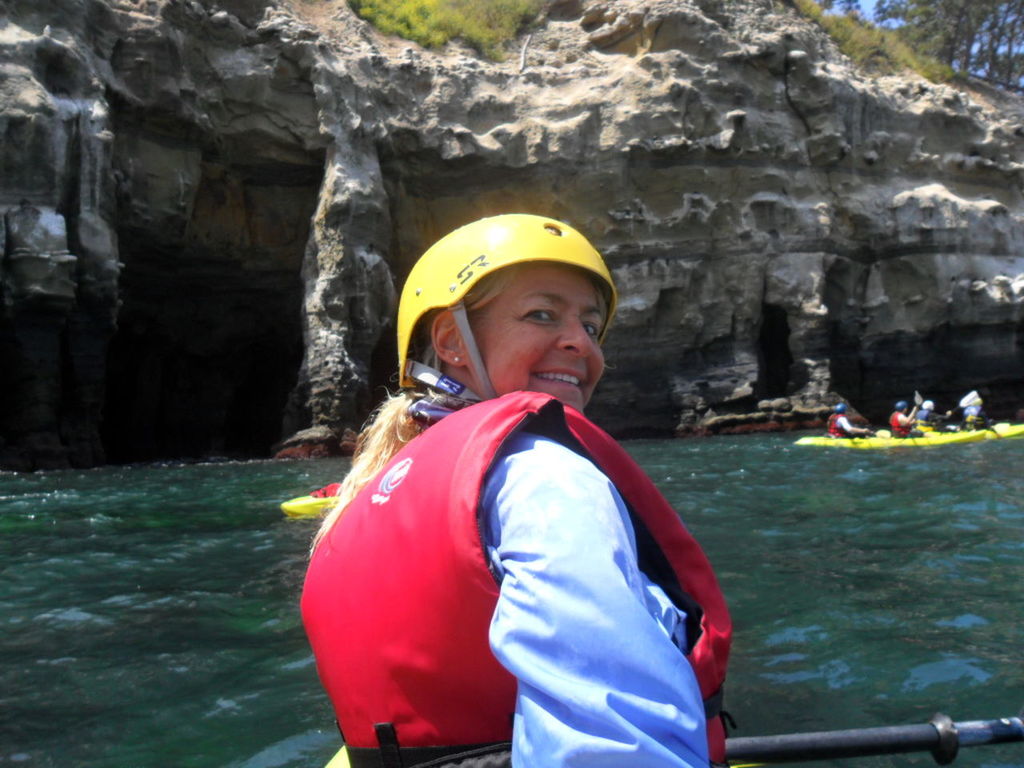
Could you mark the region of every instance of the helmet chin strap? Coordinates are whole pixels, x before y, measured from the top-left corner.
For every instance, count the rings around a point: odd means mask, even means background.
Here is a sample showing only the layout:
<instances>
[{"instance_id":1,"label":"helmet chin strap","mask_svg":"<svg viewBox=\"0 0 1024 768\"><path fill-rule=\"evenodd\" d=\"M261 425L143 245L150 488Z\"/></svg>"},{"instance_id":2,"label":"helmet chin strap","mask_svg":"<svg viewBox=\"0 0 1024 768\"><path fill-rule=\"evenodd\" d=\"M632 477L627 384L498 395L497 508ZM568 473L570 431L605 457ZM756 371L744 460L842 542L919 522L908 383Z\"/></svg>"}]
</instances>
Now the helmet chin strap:
<instances>
[{"instance_id":1,"label":"helmet chin strap","mask_svg":"<svg viewBox=\"0 0 1024 768\"><path fill-rule=\"evenodd\" d=\"M470 327L464 304L460 301L449 309L453 316L466 348L470 368L481 388L480 396L484 399L492 399L497 397L489 378Z\"/></svg>"}]
</instances>

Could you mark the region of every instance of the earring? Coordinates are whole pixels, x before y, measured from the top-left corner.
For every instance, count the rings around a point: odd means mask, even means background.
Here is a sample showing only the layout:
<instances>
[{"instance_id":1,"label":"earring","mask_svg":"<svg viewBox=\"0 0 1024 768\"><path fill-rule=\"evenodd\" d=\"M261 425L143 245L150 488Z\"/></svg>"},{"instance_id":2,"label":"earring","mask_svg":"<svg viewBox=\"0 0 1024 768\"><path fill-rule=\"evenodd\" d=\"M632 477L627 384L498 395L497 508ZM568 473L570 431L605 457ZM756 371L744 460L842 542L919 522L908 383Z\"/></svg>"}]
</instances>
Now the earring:
<instances>
[{"instance_id":1,"label":"earring","mask_svg":"<svg viewBox=\"0 0 1024 768\"><path fill-rule=\"evenodd\" d=\"M456 354L453 358L453 362L458 363L461 361L461 357L457 355Z\"/></svg>"}]
</instances>

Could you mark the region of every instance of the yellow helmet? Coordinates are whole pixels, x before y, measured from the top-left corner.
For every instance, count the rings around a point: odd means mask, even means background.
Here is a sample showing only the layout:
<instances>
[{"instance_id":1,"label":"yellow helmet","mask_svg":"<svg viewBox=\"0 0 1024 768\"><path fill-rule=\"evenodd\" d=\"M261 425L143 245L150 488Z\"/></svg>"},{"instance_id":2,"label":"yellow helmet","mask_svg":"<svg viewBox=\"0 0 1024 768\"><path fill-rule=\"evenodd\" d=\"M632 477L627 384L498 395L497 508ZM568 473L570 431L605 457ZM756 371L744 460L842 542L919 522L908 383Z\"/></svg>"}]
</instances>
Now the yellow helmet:
<instances>
[{"instance_id":1,"label":"yellow helmet","mask_svg":"<svg viewBox=\"0 0 1024 768\"><path fill-rule=\"evenodd\" d=\"M550 218L527 214L506 214L478 220L453 231L438 241L421 256L408 276L400 298L397 327L400 386L412 386L414 382L406 371L409 349L417 324L429 311L450 307L460 302L482 277L502 268L521 263L536 261L556 262L582 268L598 278L607 287L608 317L599 335L599 342L603 340L617 304L617 293L610 273L600 255L585 237L568 225Z\"/></svg>"}]
</instances>

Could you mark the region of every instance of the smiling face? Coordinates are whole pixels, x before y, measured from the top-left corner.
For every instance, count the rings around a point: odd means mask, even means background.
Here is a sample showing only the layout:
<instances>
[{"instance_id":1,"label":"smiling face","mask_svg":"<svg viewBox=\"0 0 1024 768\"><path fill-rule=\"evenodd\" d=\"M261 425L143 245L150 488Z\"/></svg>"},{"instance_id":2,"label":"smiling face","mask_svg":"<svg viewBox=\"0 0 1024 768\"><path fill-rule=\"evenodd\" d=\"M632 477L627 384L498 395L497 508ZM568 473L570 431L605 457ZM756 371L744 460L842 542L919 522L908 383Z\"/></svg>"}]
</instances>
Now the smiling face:
<instances>
[{"instance_id":1,"label":"smiling face","mask_svg":"<svg viewBox=\"0 0 1024 768\"><path fill-rule=\"evenodd\" d=\"M470 314L470 325L492 385L497 395L523 390L547 393L582 412L604 370L604 357L597 340L605 321L604 303L595 285L581 271L552 263L536 262L520 267L499 293ZM484 390L466 363L466 356L455 351L446 355L439 349L448 372L478 392ZM449 334L446 347L454 350L453 343L462 339Z\"/></svg>"}]
</instances>

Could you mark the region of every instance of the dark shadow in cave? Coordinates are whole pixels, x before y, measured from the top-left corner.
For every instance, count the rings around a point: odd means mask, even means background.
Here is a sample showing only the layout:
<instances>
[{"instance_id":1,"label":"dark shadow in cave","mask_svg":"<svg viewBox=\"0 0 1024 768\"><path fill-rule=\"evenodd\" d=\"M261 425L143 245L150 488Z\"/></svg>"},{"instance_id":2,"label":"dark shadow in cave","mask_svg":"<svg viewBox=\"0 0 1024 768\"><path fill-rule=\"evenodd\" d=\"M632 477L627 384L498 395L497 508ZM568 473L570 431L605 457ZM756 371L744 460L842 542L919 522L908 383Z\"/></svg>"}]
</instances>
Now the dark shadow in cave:
<instances>
[{"instance_id":1,"label":"dark shadow in cave","mask_svg":"<svg viewBox=\"0 0 1024 768\"><path fill-rule=\"evenodd\" d=\"M199 272L184 269L166 270L135 260L130 277L126 268L123 290L125 297L116 334L108 352L107 396L102 434L109 462L113 463L220 456L241 458L264 457L280 436L282 413L303 355L300 319L301 286L297 274L276 276L278 280L256 287L254 277L238 270L217 274L206 268Z\"/></svg>"},{"instance_id":2,"label":"dark shadow in cave","mask_svg":"<svg viewBox=\"0 0 1024 768\"><path fill-rule=\"evenodd\" d=\"M759 366L759 378L758 387L759 395L764 398L784 397L788 391L791 367L794 361L789 345L790 331L786 310L779 306L765 303L762 307L762 320L758 344Z\"/></svg>"},{"instance_id":3,"label":"dark shadow in cave","mask_svg":"<svg viewBox=\"0 0 1024 768\"><path fill-rule=\"evenodd\" d=\"M218 457L265 458L281 437L283 414L303 356L301 263L322 175L323 157L311 157L308 165L269 164L255 159L250 166L205 162L192 216L183 234L148 230L131 221L118 230L121 258L125 265L119 287L122 304L107 359L107 383L102 436L109 463Z\"/></svg>"}]
</instances>

